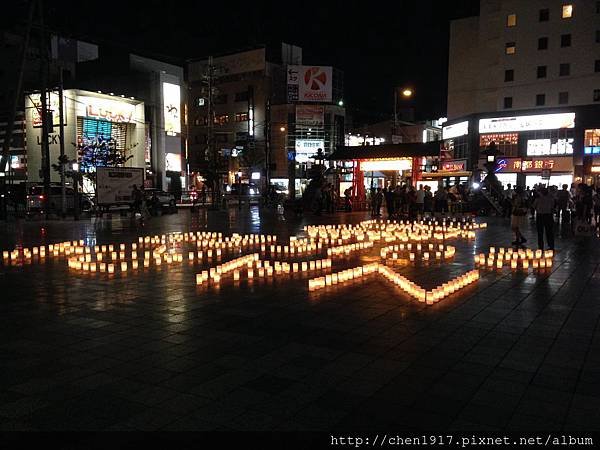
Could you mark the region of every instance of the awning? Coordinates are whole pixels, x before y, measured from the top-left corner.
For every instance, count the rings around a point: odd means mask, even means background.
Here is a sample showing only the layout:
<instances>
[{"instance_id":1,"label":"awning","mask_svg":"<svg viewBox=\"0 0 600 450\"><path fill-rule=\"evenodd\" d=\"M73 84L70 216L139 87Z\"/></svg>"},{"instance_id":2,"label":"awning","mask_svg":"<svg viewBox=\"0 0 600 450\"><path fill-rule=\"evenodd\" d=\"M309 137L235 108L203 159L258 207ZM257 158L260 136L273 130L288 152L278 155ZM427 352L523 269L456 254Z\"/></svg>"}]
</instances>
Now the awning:
<instances>
[{"instance_id":1,"label":"awning","mask_svg":"<svg viewBox=\"0 0 600 450\"><path fill-rule=\"evenodd\" d=\"M339 146L329 157L330 160L357 160L368 159L391 158L423 157L430 156L439 156L441 141L435 141L426 143L411 143L391 144L359 146Z\"/></svg>"}]
</instances>

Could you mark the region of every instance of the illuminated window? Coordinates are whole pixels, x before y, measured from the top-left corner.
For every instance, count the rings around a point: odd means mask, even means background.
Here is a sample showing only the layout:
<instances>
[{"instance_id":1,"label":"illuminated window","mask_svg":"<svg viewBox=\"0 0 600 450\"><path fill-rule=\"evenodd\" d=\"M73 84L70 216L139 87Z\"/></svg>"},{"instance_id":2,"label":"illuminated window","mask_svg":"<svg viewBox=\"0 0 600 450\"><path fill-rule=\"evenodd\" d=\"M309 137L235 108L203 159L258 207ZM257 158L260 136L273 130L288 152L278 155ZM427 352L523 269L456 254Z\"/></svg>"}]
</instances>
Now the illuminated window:
<instances>
[{"instance_id":1,"label":"illuminated window","mask_svg":"<svg viewBox=\"0 0 600 450\"><path fill-rule=\"evenodd\" d=\"M244 112L245 113L236 113L235 116L235 121L238 122L243 122L248 121L248 113Z\"/></svg>"},{"instance_id":2,"label":"illuminated window","mask_svg":"<svg viewBox=\"0 0 600 450\"><path fill-rule=\"evenodd\" d=\"M559 67L559 76L569 76L570 74L570 64L568 63L561 63Z\"/></svg>"},{"instance_id":3,"label":"illuminated window","mask_svg":"<svg viewBox=\"0 0 600 450\"><path fill-rule=\"evenodd\" d=\"M536 106L544 106L545 104L545 94L537 94L536 97Z\"/></svg>"},{"instance_id":4,"label":"illuminated window","mask_svg":"<svg viewBox=\"0 0 600 450\"><path fill-rule=\"evenodd\" d=\"M573 9L573 5L571 4L566 4L562 6L562 18L571 18L572 16Z\"/></svg>"},{"instance_id":5,"label":"illuminated window","mask_svg":"<svg viewBox=\"0 0 600 450\"><path fill-rule=\"evenodd\" d=\"M538 66L537 69L537 78L546 78L547 74L547 66Z\"/></svg>"},{"instance_id":6,"label":"illuminated window","mask_svg":"<svg viewBox=\"0 0 600 450\"><path fill-rule=\"evenodd\" d=\"M498 151L505 156L518 156L518 143L519 133L494 133L492 134L484 134L480 135L480 151L487 149L492 142L494 142Z\"/></svg>"},{"instance_id":7,"label":"illuminated window","mask_svg":"<svg viewBox=\"0 0 600 450\"><path fill-rule=\"evenodd\" d=\"M511 97L504 97L504 107L505 109L509 109L512 108L513 100L513 98Z\"/></svg>"},{"instance_id":8,"label":"illuminated window","mask_svg":"<svg viewBox=\"0 0 600 450\"><path fill-rule=\"evenodd\" d=\"M561 47L570 47L571 45L571 34L565 34L561 35Z\"/></svg>"},{"instance_id":9,"label":"illuminated window","mask_svg":"<svg viewBox=\"0 0 600 450\"><path fill-rule=\"evenodd\" d=\"M505 70L505 74L504 81L506 82L510 82L514 81L514 70L512 69L507 69L509 70Z\"/></svg>"},{"instance_id":10,"label":"illuminated window","mask_svg":"<svg viewBox=\"0 0 600 450\"><path fill-rule=\"evenodd\" d=\"M586 129L585 132L584 144L586 147L591 146L600 146L600 128L596 129Z\"/></svg>"},{"instance_id":11,"label":"illuminated window","mask_svg":"<svg viewBox=\"0 0 600 450\"><path fill-rule=\"evenodd\" d=\"M539 10L539 20L540 22L544 22L549 20L549 9L545 8L547 9L543 9Z\"/></svg>"},{"instance_id":12,"label":"illuminated window","mask_svg":"<svg viewBox=\"0 0 600 450\"><path fill-rule=\"evenodd\" d=\"M223 125L229 122L229 115L225 114L221 114L223 115L216 115L214 118L214 123L219 125Z\"/></svg>"},{"instance_id":13,"label":"illuminated window","mask_svg":"<svg viewBox=\"0 0 600 450\"><path fill-rule=\"evenodd\" d=\"M548 49L548 37L540 37L542 38L538 38L538 50L544 50Z\"/></svg>"},{"instance_id":14,"label":"illuminated window","mask_svg":"<svg viewBox=\"0 0 600 450\"><path fill-rule=\"evenodd\" d=\"M517 17L516 14L509 14L507 17L507 27L512 27L516 26Z\"/></svg>"},{"instance_id":15,"label":"illuminated window","mask_svg":"<svg viewBox=\"0 0 600 450\"><path fill-rule=\"evenodd\" d=\"M568 92L559 92L558 99L558 103L561 104L567 104L568 102L569 97Z\"/></svg>"},{"instance_id":16,"label":"illuminated window","mask_svg":"<svg viewBox=\"0 0 600 450\"><path fill-rule=\"evenodd\" d=\"M600 102L600 89L594 89L593 94L593 101L596 102Z\"/></svg>"},{"instance_id":17,"label":"illuminated window","mask_svg":"<svg viewBox=\"0 0 600 450\"><path fill-rule=\"evenodd\" d=\"M505 52L507 54L514 54L516 51L516 46L515 42L508 42L510 43L506 43Z\"/></svg>"}]
</instances>

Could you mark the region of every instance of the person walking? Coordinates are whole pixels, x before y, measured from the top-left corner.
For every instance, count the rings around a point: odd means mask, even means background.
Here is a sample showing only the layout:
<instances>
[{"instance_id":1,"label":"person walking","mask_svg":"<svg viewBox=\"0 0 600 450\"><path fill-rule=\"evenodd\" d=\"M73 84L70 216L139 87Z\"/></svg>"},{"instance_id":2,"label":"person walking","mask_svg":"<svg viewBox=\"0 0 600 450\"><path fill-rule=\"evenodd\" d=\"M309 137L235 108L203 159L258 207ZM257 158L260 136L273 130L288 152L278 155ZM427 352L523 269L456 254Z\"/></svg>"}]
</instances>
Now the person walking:
<instances>
[{"instance_id":1,"label":"person walking","mask_svg":"<svg viewBox=\"0 0 600 450\"><path fill-rule=\"evenodd\" d=\"M539 190L539 194L533 205L536 212L536 223L538 235L538 247L540 250L544 250L544 231L545 233L549 249L554 251L554 233L553 224L554 226L553 213L555 202L547 188L544 187Z\"/></svg>"},{"instance_id":2,"label":"person walking","mask_svg":"<svg viewBox=\"0 0 600 450\"><path fill-rule=\"evenodd\" d=\"M556 195L557 217L557 221L563 224L570 222L570 214L568 208L572 200L570 192L567 184L563 184L561 190L557 191Z\"/></svg>"},{"instance_id":3,"label":"person walking","mask_svg":"<svg viewBox=\"0 0 600 450\"><path fill-rule=\"evenodd\" d=\"M515 236L515 241L512 242L513 245L517 245L519 246L527 242L527 239L523 236L522 231L527 224L527 213L528 211L527 200L522 186L517 186L511 204L511 227Z\"/></svg>"}]
</instances>

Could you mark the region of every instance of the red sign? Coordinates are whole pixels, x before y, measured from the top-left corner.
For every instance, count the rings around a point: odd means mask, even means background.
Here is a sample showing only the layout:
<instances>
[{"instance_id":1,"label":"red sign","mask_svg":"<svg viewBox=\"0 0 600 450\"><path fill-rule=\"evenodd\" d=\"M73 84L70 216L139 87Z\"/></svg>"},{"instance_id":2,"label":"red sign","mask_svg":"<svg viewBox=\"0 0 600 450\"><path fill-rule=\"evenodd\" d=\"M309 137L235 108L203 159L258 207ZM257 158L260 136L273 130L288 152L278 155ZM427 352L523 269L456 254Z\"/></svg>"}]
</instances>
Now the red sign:
<instances>
[{"instance_id":1,"label":"red sign","mask_svg":"<svg viewBox=\"0 0 600 450\"><path fill-rule=\"evenodd\" d=\"M466 169L466 165L467 161L465 160L449 160L451 161L446 161L442 162L442 165L441 170L445 172L458 172L465 171Z\"/></svg>"}]
</instances>

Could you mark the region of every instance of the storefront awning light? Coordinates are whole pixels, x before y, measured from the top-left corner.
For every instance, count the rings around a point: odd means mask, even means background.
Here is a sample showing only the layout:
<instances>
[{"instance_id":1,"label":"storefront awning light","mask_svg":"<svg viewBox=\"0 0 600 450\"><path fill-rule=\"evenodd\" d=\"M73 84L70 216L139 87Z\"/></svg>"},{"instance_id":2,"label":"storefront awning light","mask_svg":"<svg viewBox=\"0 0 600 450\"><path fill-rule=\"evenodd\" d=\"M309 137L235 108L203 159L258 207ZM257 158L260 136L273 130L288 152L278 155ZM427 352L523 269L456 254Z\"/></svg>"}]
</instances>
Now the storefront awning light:
<instances>
[{"instance_id":1,"label":"storefront awning light","mask_svg":"<svg viewBox=\"0 0 600 450\"><path fill-rule=\"evenodd\" d=\"M412 158L404 158L402 159L376 160L372 160L360 161L360 171L397 171L412 170Z\"/></svg>"}]
</instances>

